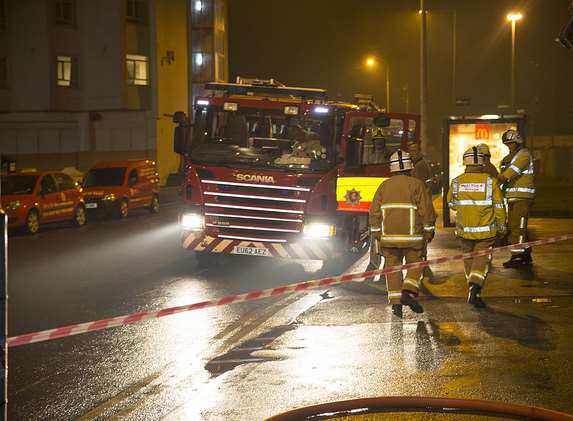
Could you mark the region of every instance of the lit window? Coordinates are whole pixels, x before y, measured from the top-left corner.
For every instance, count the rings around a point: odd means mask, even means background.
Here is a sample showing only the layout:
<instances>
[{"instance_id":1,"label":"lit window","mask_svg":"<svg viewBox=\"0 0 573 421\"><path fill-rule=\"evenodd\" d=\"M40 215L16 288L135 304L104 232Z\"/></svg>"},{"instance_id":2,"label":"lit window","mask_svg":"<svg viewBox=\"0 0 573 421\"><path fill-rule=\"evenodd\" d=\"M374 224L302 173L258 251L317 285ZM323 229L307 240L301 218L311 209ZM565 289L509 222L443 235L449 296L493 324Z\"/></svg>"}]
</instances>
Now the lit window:
<instances>
[{"instance_id":1,"label":"lit window","mask_svg":"<svg viewBox=\"0 0 573 421\"><path fill-rule=\"evenodd\" d=\"M140 55L136 55L128 54L126 57L126 64L127 76L128 84L133 85L149 85L148 66L148 57Z\"/></svg>"},{"instance_id":2,"label":"lit window","mask_svg":"<svg viewBox=\"0 0 573 421\"><path fill-rule=\"evenodd\" d=\"M57 56L57 85L60 86L68 87L72 86L72 57L68 56Z\"/></svg>"},{"instance_id":3,"label":"lit window","mask_svg":"<svg viewBox=\"0 0 573 421\"><path fill-rule=\"evenodd\" d=\"M198 13L200 13L203 9L203 1L199 0L196 0L194 4L194 10Z\"/></svg>"},{"instance_id":4,"label":"lit window","mask_svg":"<svg viewBox=\"0 0 573 421\"><path fill-rule=\"evenodd\" d=\"M141 23L145 22L146 18L146 4L145 0L126 0L126 17L128 20L135 21Z\"/></svg>"},{"instance_id":5,"label":"lit window","mask_svg":"<svg viewBox=\"0 0 573 421\"><path fill-rule=\"evenodd\" d=\"M75 0L56 0L55 5L56 23L60 24L71 25L75 24Z\"/></svg>"},{"instance_id":6,"label":"lit window","mask_svg":"<svg viewBox=\"0 0 573 421\"><path fill-rule=\"evenodd\" d=\"M196 66L202 66L204 62L204 58L202 53L195 53L194 56L194 61Z\"/></svg>"}]
</instances>

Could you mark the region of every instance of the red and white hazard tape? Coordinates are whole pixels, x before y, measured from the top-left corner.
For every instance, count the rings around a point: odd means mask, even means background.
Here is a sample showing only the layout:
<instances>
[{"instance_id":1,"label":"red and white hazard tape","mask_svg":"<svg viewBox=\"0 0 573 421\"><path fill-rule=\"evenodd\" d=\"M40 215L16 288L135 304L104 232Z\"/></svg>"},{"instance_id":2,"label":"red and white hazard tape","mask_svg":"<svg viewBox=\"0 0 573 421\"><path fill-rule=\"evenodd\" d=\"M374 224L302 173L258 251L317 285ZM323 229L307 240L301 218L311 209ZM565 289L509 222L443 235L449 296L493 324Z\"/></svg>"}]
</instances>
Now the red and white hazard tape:
<instances>
[{"instance_id":1,"label":"red and white hazard tape","mask_svg":"<svg viewBox=\"0 0 573 421\"><path fill-rule=\"evenodd\" d=\"M51 340L80 334L102 330L189 311L241 302L251 301L269 297L273 297L314 288L320 288L352 281L359 282L375 276L410 269L429 266L509 250L516 246L509 245L500 247L444 257L420 262L407 264L359 273L354 273L290 284L283 286L240 294L227 296L217 299L204 301L181 306L167 308L156 311L140 312L127 315L72 325L10 337L6 340L8 347L12 347ZM573 239L573 234L569 234L520 244L524 247L533 247Z\"/></svg>"}]
</instances>

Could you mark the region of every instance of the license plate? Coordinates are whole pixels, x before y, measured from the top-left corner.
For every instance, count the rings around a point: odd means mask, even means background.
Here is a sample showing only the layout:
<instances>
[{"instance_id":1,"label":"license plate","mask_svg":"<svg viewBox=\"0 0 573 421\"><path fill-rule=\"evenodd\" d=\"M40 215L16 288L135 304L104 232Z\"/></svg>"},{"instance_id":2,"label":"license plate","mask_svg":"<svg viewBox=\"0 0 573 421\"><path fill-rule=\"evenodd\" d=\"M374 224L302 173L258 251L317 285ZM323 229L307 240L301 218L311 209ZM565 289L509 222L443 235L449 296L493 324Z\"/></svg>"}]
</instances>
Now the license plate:
<instances>
[{"instance_id":1,"label":"license plate","mask_svg":"<svg viewBox=\"0 0 573 421\"><path fill-rule=\"evenodd\" d=\"M266 248L249 247L235 246L233 250L232 254L249 255L256 256L263 256L267 257L271 255L268 249Z\"/></svg>"},{"instance_id":2,"label":"license plate","mask_svg":"<svg viewBox=\"0 0 573 421\"><path fill-rule=\"evenodd\" d=\"M97 208L98 206L98 204L96 203L87 203L85 204L86 208L91 209Z\"/></svg>"}]
</instances>

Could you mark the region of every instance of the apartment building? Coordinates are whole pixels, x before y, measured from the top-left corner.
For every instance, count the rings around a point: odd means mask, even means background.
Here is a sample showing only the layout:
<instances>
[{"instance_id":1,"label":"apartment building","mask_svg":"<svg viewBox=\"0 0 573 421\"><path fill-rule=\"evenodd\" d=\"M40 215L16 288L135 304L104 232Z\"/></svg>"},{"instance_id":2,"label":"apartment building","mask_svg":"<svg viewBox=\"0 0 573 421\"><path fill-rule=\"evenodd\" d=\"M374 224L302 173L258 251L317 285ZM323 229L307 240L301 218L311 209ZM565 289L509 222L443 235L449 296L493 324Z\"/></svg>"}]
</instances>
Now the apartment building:
<instances>
[{"instance_id":1,"label":"apartment building","mask_svg":"<svg viewBox=\"0 0 573 421\"><path fill-rule=\"evenodd\" d=\"M189 111L193 96L204 82L211 80L225 81L228 77L228 64L226 20L227 8L226 0L0 0L0 152L15 159L18 167L54 168L75 167L84 172L95 161L137 158L147 158L157 160L162 180L179 169L180 159L172 150L173 123L170 116L177 110Z\"/></svg>"}]
</instances>

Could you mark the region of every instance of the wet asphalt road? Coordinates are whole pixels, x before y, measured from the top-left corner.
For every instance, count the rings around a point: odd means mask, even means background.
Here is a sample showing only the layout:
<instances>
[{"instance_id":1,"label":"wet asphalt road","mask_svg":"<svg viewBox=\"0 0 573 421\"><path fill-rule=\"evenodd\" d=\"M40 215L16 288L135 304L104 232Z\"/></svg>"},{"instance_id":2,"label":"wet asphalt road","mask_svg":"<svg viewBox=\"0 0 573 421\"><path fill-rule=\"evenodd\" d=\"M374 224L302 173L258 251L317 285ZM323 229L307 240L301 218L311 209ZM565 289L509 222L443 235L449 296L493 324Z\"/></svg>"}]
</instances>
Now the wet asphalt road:
<instances>
[{"instance_id":1,"label":"wet asphalt road","mask_svg":"<svg viewBox=\"0 0 573 421\"><path fill-rule=\"evenodd\" d=\"M403 321L393 319L386 304L382 283L358 284L191 312L125 327L12 349L9 355L9 419L88 419L256 420L295 407L324 401L381 395L417 395L482 398L533 404L573 413L573 302L573 243L540 247L532 270L517 271L500 268L501 257L497 258L485 294L490 305L485 311L472 310L464 303L465 287L460 265L434 268L435 280L424 282L425 315L406 314ZM46 229L37 237L15 236L10 238L10 335L135 312L183 304L319 276L320 263L285 262L256 258L223 258L215 268L203 269L179 246L175 207L166 207L159 215L135 214L125 221L99 221L78 230L64 225ZM573 220L535 221L532 226L537 237L573 231ZM431 256L458 252L449 232L441 231L431 248ZM348 270L361 270L366 264L364 257L350 264Z\"/></svg>"}]
</instances>

